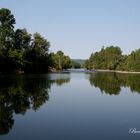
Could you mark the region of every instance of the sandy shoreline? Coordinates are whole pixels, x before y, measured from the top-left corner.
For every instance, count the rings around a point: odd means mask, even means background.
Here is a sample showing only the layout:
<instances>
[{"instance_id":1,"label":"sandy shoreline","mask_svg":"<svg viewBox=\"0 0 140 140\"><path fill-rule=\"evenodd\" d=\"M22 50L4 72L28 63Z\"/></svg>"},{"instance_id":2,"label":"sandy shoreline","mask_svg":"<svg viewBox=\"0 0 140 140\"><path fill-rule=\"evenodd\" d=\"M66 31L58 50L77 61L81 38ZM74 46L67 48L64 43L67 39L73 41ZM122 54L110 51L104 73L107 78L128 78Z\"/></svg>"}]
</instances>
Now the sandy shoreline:
<instances>
[{"instance_id":1,"label":"sandy shoreline","mask_svg":"<svg viewBox=\"0 0 140 140\"><path fill-rule=\"evenodd\" d=\"M125 73L136 74L140 74L140 72L136 72L128 71L122 71L112 70L108 70L96 69L97 72L112 72L121 73Z\"/></svg>"}]
</instances>

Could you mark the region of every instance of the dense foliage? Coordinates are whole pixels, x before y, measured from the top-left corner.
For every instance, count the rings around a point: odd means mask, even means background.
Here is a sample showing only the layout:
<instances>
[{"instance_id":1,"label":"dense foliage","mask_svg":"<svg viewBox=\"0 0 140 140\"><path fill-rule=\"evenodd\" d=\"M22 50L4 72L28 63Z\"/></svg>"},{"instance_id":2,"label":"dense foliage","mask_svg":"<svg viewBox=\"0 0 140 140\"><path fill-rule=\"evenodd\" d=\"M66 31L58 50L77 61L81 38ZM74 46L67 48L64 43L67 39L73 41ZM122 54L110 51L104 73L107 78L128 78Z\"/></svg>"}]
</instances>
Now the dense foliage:
<instances>
[{"instance_id":1,"label":"dense foliage","mask_svg":"<svg viewBox=\"0 0 140 140\"><path fill-rule=\"evenodd\" d=\"M128 55L126 64L128 64L126 66L128 70L133 71L140 71L140 49L134 51L129 55Z\"/></svg>"},{"instance_id":2,"label":"dense foliage","mask_svg":"<svg viewBox=\"0 0 140 140\"><path fill-rule=\"evenodd\" d=\"M99 69L114 70L131 71L140 71L140 49L134 51L129 55L122 55L122 52L120 48L118 47L111 46L109 47L103 48L98 52L92 53L89 59L86 61L85 66L88 69Z\"/></svg>"},{"instance_id":3,"label":"dense foliage","mask_svg":"<svg viewBox=\"0 0 140 140\"><path fill-rule=\"evenodd\" d=\"M57 51L57 53L51 53L51 56L53 64L52 67L58 70L66 69L71 68L71 61L70 57L65 55L62 51Z\"/></svg>"},{"instance_id":4,"label":"dense foliage","mask_svg":"<svg viewBox=\"0 0 140 140\"><path fill-rule=\"evenodd\" d=\"M13 14L12 14L10 10L3 8L1 9L0 10L0 73L9 73L13 72L22 73L45 73L49 71L49 70L53 71L66 69L73 67L74 68L78 68L82 67L77 62L71 61L70 57L65 55L62 51L58 51L57 53L50 53L49 50L50 46L50 42L39 34L40 33L30 34L25 28L23 29L15 29L14 26L16 23L16 21ZM122 50L118 47L112 46L104 48L103 46L102 49L98 52L92 53L90 57L85 63L85 67L88 69L104 69L113 70L134 71L140 71L140 49L133 51L131 54L127 55L122 55Z\"/></svg>"},{"instance_id":5,"label":"dense foliage","mask_svg":"<svg viewBox=\"0 0 140 140\"><path fill-rule=\"evenodd\" d=\"M25 29L14 29L14 26L16 22L14 15L12 15L10 10L3 8L1 9L0 10L0 73L22 72L29 73L45 73L52 69L52 67L57 70L58 69L66 69L70 67L70 59L69 57L64 55L64 53L60 51L55 54L51 54L49 51L50 46L50 42L39 34L40 33L36 33L32 35Z\"/></svg>"}]
</instances>

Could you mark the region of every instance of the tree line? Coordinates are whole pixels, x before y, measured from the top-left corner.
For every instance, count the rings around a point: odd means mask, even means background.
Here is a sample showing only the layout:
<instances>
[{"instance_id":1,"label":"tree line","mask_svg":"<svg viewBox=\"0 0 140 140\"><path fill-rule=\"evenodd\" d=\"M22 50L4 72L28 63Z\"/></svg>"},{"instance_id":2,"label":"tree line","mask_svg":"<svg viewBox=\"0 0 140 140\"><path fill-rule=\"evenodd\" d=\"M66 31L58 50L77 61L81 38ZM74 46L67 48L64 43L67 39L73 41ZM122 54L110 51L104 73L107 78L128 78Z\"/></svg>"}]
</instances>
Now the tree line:
<instances>
[{"instance_id":1,"label":"tree line","mask_svg":"<svg viewBox=\"0 0 140 140\"><path fill-rule=\"evenodd\" d=\"M89 58L85 63L85 67L88 69L95 69L112 70L129 71L136 71L136 72L140 71L140 49L133 51L129 54L128 55L124 55L122 54L122 50L117 46L111 46L109 47L102 47L100 51L98 52L92 53Z\"/></svg>"},{"instance_id":2,"label":"tree line","mask_svg":"<svg viewBox=\"0 0 140 140\"><path fill-rule=\"evenodd\" d=\"M16 24L16 21L14 16L9 9L3 8L1 8L0 11L0 73L14 73L12 72L19 73L45 73L49 71L56 71L71 68L81 68L81 65L75 61L71 60L71 58L63 53L62 51L59 51L55 53L54 52L50 52L49 47L50 49L50 42L38 33L30 34L25 28L23 29L15 29L14 25ZM112 46L108 47L102 47L100 51L98 52L92 53L88 60L85 62L84 67L88 69L106 69L111 70L132 71L140 71L140 49L130 52L132 53L128 55L124 55L123 56L122 51L119 47L115 46Z\"/></svg>"},{"instance_id":3,"label":"tree line","mask_svg":"<svg viewBox=\"0 0 140 140\"><path fill-rule=\"evenodd\" d=\"M3 8L1 8L0 11L0 73L22 72L27 73L45 73L53 69L54 70L59 70L66 69L71 67L71 61L70 57L65 55L62 51L58 51L57 53L53 53L49 51L50 46L50 42L39 34L39 33L30 34L25 28L23 29L15 29L14 26L16 23L15 17L14 16L9 9Z\"/></svg>"}]
</instances>

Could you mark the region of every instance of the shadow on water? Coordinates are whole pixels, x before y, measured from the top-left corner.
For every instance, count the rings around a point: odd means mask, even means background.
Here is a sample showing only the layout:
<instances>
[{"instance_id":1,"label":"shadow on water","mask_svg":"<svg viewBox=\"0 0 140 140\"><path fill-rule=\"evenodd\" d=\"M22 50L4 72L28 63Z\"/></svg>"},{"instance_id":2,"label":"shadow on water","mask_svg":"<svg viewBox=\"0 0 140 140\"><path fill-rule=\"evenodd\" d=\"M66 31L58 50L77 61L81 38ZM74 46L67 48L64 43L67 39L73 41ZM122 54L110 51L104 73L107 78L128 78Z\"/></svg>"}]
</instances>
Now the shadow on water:
<instances>
[{"instance_id":1,"label":"shadow on water","mask_svg":"<svg viewBox=\"0 0 140 140\"><path fill-rule=\"evenodd\" d=\"M136 92L140 94L140 74L128 74L112 73L106 73L100 72L102 73L98 73L90 74L89 79L89 81L92 86L100 88L101 92L104 93L112 95L116 95L120 94L121 88L126 87L130 88L131 92Z\"/></svg>"},{"instance_id":2,"label":"shadow on water","mask_svg":"<svg viewBox=\"0 0 140 140\"><path fill-rule=\"evenodd\" d=\"M26 111L30 109L34 110L35 111L39 109L45 102L49 100L49 94L51 86L51 85L55 83L56 85L60 86L65 83L68 83L70 80L70 76L67 74L65 74L62 78L62 75L56 74L50 75L52 74L47 74L49 75L22 75L18 76L14 75L4 76L0 76L0 135L3 135L9 133L10 129L12 129L12 127L14 123L13 114L20 114L25 115Z\"/></svg>"}]
</instances>

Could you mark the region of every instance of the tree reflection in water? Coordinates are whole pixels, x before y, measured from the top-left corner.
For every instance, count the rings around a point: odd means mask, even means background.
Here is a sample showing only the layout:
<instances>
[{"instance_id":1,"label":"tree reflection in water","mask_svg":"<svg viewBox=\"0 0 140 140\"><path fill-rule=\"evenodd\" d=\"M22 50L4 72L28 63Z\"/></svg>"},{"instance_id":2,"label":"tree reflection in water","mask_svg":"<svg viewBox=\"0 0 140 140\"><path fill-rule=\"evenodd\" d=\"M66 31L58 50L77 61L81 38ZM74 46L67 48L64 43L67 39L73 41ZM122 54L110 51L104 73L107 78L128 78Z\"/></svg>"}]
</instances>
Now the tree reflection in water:
<instances>
[{"instance_id":1,"label":"tree reflection in water","mask_svg":"<svg viewBox=\"0 0 140 140\"><path fill-rule=\"evenodd\" d=\"M124 74L118 73L108 73L100 72L98 73L90 74L89 79L90 83L92 86L100 88L101 92L103 93L103 92L107 94L113 95L117 95L120 94L121 89L122 87L126 87L131 88L129 89L133 92L136 92L140 94L140 74L126 74L122 73Z\"/></svg>"},{"instance_id":2,"label":"tree reflection in water","mask_svg":"<svg viewBox=\"0 0 140 140\"><path fill-rule=\"evenodd\" d=\"M49 94L51 86L51 83L55 83L59 85L61 85L66 82L68 82L70 81L70 77L64 78L66 79L60 78L58 79L60 80L54 79L50 79L50 76L48 75L22 75L14 76L1 76L0 79L0 135L6 134L9 132L12 127L14 123L13 114L15 113L24 115L28 109L38 110L45 102L49 100Z\"/></svg>"},{"instance_id":3,"label":"tree reflection in water","mask_svg":"<svg viewBox=\"0 0 140 140\"><path fill-rule=\"evenodd\" d=\"M50 77L51 83L52 84L56 84L57 86L61 86L65 83L69 83L70 81L70 75L69 74L71 73L68 72L66 73L60 73L54 74Z\"/></svg>"}]
</instances>

